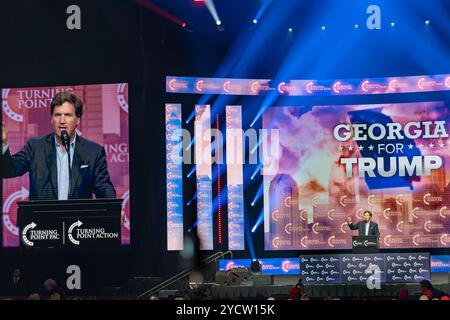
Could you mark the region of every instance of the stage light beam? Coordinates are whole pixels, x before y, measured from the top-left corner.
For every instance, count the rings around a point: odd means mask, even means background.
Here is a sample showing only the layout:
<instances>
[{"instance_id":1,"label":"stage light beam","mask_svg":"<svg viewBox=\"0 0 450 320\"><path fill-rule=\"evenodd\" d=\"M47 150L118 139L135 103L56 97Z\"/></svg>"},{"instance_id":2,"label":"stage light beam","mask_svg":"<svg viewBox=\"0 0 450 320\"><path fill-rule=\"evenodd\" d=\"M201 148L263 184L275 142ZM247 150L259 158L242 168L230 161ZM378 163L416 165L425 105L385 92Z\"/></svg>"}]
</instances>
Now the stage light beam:
<instances>
[{"instance_id":1,"label":"stage light beam","mask_svg":"<svg viewBox=\"0 0 450 320\"><path fill-rule=\"evenodd\" d=\"M259 9L253 21L254 24L258 23L266 11L270 4L271 4L272 0L264 0Z\"/></svg>"},{"instance_id":2,"label":"stage light beam","mask_svg":"<svg viewBox=\"0 0 450 320\"><path fill-rule=\"evenodd\" d=\"M195 165L187 175L186 177L189 178L193 175L192 174L196 171L196 167Z\"/></svg>"},{"instance_id":3,"label":"stage light beam","mask_svg":"<svg viewBox=\"0 0 450 320\"><path fill-rule=\"evenodd\" d=\"M197 192L195 192L194 195L191 200L189 200L186 204L186 206L190 206L195 199L196 201L197 196Z\"/></svg>"},{"instance_id":4,"label":"stage light beam","mask_svg":"<svg viewBox=\"0 0 450 320\"><path fill-rule=\"evenodd\" d=\"M257 220L255 224L252 228L251 230L253 234L261 224L262 226L262 224L264 217L264 212L262 209Z\"/></svg>"},{"instance_id":5,"label":"stage light beam","mask_svg":"<svg viewBox=\"0 0 450 320\"><path fill-rule=\"evenodd\" d=\"M253 180L257 174L261 169L262 167L262 163L260 163L252 174L250 179Z\"/></svg>"},{"instance_id":6,"label":"stage light beam","mask_svg":"<svg viewBox=\"0 0 450 320\"><path fill-rule=\"evenodd\" d=\"M259 188L254 198L251 203L251 206L254 207L257 201L262 197L263 193L263 184L261 183Z\"/></svg>"},{"instance_id":7,"label":"stage light beam","mask_svg":"<svg viewBox=\"0 0 450 320\"><path fill-rule=\"evenodd\" d=\"M222 23L222 22L219 17L217 11L215 7L214 2L213 0L205 0L205 3L208 9L216 23L216 25L220 26Z\"/></svg>"}]
</instances>

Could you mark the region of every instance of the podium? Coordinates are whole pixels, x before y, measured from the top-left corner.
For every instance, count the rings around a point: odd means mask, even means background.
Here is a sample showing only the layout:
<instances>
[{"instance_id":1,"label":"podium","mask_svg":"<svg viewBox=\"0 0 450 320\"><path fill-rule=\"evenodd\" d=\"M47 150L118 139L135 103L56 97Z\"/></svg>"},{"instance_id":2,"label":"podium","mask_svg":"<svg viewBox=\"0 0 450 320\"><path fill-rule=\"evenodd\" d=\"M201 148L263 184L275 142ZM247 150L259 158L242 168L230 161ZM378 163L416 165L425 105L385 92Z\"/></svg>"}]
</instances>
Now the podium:
<instances>
[{"instance_id":1,"label":"podium","mask_svg":"<svg viewBox=\"0 0 450 320\"><path fill-rule=\"evenodd\" d=\"M121 243L121 224L120 219L122 199L78 199L76 200L56 200L36 201L18 202L18 222L20 242L20 246L24 248L70 248L109 249L118 248Z\"/></svg>"},{"instance_id":2,"label":"podium","mask_svg":"<svg viewBox=\"0 0 450 320\"><path fill-rule=\"evenodd\" d=\"M379 251L378 238L377 236L353 236L352 239L352 245L353 253L378 253Z\"/></svg>"}]
</instances>

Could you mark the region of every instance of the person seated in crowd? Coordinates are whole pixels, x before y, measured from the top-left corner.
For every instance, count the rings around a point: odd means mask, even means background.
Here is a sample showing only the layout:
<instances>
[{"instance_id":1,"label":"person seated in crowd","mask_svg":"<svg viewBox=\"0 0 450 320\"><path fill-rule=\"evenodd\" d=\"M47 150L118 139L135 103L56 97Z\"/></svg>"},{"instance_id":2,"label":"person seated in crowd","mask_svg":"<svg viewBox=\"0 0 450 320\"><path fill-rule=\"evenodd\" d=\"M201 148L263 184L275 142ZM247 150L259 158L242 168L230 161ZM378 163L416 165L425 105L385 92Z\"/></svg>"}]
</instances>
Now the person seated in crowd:
<instances>
[{"instance_id":1,"label":"person seated in crowd","mask_svg":"<svg viewBox=\"0 0 450 320\"><path fill-rule=\"evenodd\" d=\"M39 293L35 292L33 292L29 294L28 299L29 300L40 300L40 297Z\"/></svg>"},{"instance_id":2,"label":"person seated in crowd","mask_svg":"<svg viewBox=\"0 0 450 320\"><path fill-rule=\"evenodd\" d=\"M432 291L428 289L425 289L422 291L422 295L420 296L425 296L429 299L432 299L433 295Z\"/></svg>"},{"instance_id":3,"label":"person seated in crowd","mask_svg":"<svg viewBox=\"0 0 450 320\"><path fill-rule=\"evenodd\" d=\"M59 292L52 292L50 295L49 301L50 300L61 300L61 296Z\"/></svg>"},{"instance_id":4,"label":"person seated in crowd","mask_svg":"<svg viewBox=\"0 0 450 320\"><path fill-rule=\"evenodd\" d=\"M399 300L409 300L409 291L406 289L401 289L399 293Z\"/></svg>"},{"instance_id":5,"label":"person seated in crowd","mask_svg":"<svg viewBox=\"0 0 450 320\"><path fill-rule=\"evenodd\" d=\"M433 287L433 286L429 280L421 280L419 284L422 291L422 295L427 295L430 299L434 298L438 298L439 299L446 294L440 290L437 289ZM424 292L427 290L428 290L426 293ZM431 297L430 295L429 291L430 293L431 291Z\"/></svg>"},{"instance_id":6,"label":"person seated in crowd","mask_svg":"<svg viewBox=\"0 0 450 320\"><path fill-rule=\"evenodd\" d=\"M307 294L303 294L302 296L301 294L300 300L310 300L309 296Z\"/></svg>"},{"instance_id":7,"label":"person seated in crowd","mask_svg":"<svg viewBox=\"0 0 450 320\"><path fill-rule=\"evenodd\" d=\"M299 300L299 292L298 288L294 287L290 289L289 297L288 300Z\"/></svg>"},{"instance_id":8,"label":"person seated in crowd","mask_svg":"<svg viewBox=\"0 0 450 320\"><path fill-rule=\"evenodd\" d=\"M302 277L301 279L300 277L295 287L297 288L300 296L304 294L305 294L305 287L302 281Z\"/></svg>"},{"instance_id":9,"label":"person seated in crowd","mask_svg":"<svg viewBox=\"0 0 450 320\"><path fill-rule=\"evenodd\" d=\"M50 299L52 298L52 294L57 293L59 294L59 298L61 299L65 299L65 295L64 290L60 287L58 286L57 282L53 279L46 279L44 283L44 287L42 291L41 289L40 296L44 299ZM56 294L53 298L57 298Z\"/></svg>"}]
</instances>

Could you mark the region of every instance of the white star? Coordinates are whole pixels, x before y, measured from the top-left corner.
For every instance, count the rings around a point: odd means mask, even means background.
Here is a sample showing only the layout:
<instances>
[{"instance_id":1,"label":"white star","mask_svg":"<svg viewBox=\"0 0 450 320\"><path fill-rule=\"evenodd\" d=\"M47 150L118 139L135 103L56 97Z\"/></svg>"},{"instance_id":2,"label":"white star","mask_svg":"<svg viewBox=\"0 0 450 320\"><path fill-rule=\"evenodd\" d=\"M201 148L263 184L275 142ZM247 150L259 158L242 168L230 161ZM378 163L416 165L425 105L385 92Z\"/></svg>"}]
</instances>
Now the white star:
<instances>
[{"instance_id":1,"label":"white star","mask_svg":"<svg viewBox=\"0 0 450 320\"><path fill-rule=\"evenodd\" d=\"M360 151L363 151L364 147L365 146L360 146L358 147Z\"/></svg>"},{"instance_id":2,"label":"white star","mask_svg":"<svg viewBox=\"0 0 450 320\"><path fill-rule=\"evenodd\" d=\"M432 143L431 143L427 146L431 149L433 149L435 145Z\"/></svg>"},{"instance_id":3,"label":"white star","mask_svg":"<svg viewBox=\"0 0 450 320\"><path fill-rule=\"evenodd\" d=\"M413 149L414 146L410 143L408 146L409 149Z\"/></svg>"},{"instance_id":4,"label":"white star","mask_svg":"<svg viewBox=\"0 0 450 320\"><path fill-rule=\"evenodd\" d=\"M351 151L353 150L353 146L348 146L348 150Z\"/></svg>"},{"instance_id":5,"label":"white star","mask_svg":"<svg viewBox=\"0 0 450 320\"><path fill-rule=\"evenodd\" d=\"M340 144L338 147L339 152L340 151L344 150L343 149L343 148Z\"/></svg>"},{"instance_id":6,"label":"white star","mask_svg":"<svg viewBox=\"0 0 450 320\"><path fill-rule=\"evenodd\" d=\"M439 147L442 148L446 147L445 146L445 144L441 142L440 144L439 142Z\"/></svg>"},{"instance_id":7,"label":"white star","mask_svg":"<svg viewBox=\"0 0 450 320\"><path fill-rule=\"evenodd\" d=\"M419 150L420 149L423 149L424 145L422 144L418 145Z\"/></svg>"},{"instance_id":8,"label":"white star","mask_svg":"<svg viewBox=\"0 0 450 320\"><path fill-rule=\"evenodd\" d=\"M370 151L373 151L374 150L374 146L372 145L371 145L368 147Z\"/></svg>"}]
</instances>

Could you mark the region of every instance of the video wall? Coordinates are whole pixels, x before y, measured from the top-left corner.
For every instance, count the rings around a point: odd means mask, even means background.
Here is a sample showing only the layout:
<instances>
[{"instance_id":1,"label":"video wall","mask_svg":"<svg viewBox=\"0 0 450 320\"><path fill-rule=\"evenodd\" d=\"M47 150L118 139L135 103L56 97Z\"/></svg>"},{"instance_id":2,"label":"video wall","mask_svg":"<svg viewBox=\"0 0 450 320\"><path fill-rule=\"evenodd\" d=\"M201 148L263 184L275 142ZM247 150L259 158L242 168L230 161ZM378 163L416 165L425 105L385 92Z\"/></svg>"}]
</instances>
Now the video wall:
<instances>
[{"instance_id":1,"label":"video wall","mask_svg":"<svg viewBox=\"0 0 450 320\"><path fill-rule=\"evenodd\" d=\"M66 86L57 86L26 88L8 88L2 90L2 120L8 129L8 147L13 155L22 149L29 139L46 135L53 132L51 123L50 104L55 94L61 91L71 91L83 101L83 114L77 130L78 135L103 146L106 153L108 169L111 181L115 188L117 198L123 198L123 208L126 214L122 229L122 244L130 244L130 204L129 177L128 84L124 83L106 84ZM28 201L29 191L29 177L27 172L24 176L8 179L3 179L3 212L2 216L3 228L3 247L19 247L19 230L17 226L17 201Z\"/></svg>"},{"instance_id":2,"label":"video wall","mask_svg":"<svg viewBox=\"0 0 450 320\"><path fill-rule=\"evenodd\" d=\"M351 234L358 234L349 230L346 217L352 217L353 222L360 221L365 210L373 211L373 221L379 224L381 248L444 248L449 246L450 214L449 124L450 106L447 101L370 105L313 106L278 107L268 109L263 115L263 128L279 129L279 144L278 171L264 176L265 245L268 250L310 249L347 249L351 247Z\"/></svg>"},{"instance_id":3,"label":"video wall","mask_svg":"<svg viewBox=\"0 0 450 320\"><path fill-rule=\"evenodd\" d=\"M263 241L265 250L323 250L350 249L352 237L359 232L350 230L347 223L349 216L354 223L363 219L363 211L370 210L373 214L372 221L378 224L380 232L380 247L384 249L409 248L450 248L450 158L449 121L450 101L445 94L436 99L420 97L414 102L400 102L402 94L439 92L450 91L450 74L437 75L381 78L277 81L269 79L253 79L166 77L166 92L180 95L201 94L198 104L185 106L180 103L166 103L167 167L167 235L168 250L183 250L183 236L185 232L198 232L201 250L215 250L226 223L228 250L251 250L248 240ZM196 204L197 220L193 226L186 225L185 210L192 202ZM184 177L196 177L196 191L193 197L184 193ZM321 97L320 103L294 103L290 101L308 101L306 97ZM332 96L344 96L339 105L326 103ZM261 225L263 229L263 239L255 239L255 230ZM195 162L186 163L186 155L195 150ZM354 96L363 97L367 104L353 104ZM207 103L215 96L229 103ZM260 188L254 187L255 177L262 175ZM182 118L184 108L193 111L188 118ZM374 104L376 95L384 95L382 103ZM261 213L254 205L262 198L263 204ZM263 102L253 103L254 96L263 96ZM194 122L194 130L186 130L190 121ZM183 172L183 163L188 165L190 172ZM218 149L224 156L217 156Z\"/></svg>"}]
</instances>

